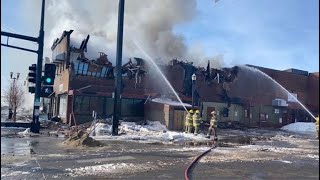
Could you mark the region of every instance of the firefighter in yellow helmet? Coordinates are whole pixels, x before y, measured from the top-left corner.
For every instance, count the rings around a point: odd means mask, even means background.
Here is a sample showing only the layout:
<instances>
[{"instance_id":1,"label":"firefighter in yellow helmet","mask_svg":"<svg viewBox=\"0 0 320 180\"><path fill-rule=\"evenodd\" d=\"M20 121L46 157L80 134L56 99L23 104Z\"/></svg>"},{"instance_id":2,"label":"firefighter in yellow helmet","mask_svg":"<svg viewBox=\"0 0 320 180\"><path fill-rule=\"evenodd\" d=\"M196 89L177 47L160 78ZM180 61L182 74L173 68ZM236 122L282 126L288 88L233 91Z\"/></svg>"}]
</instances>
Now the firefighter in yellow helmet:
<instances>
[{"instance_id":1,"label":"firefighter in yellow helmet","mask_svg":"<svg viewBox=\"0 0 320 180\"><path fill-rule=\"evenodd\" d=\"M194 133L196 136L199 132L200 122L200 114L199 110L196 110L192 117L194 129Z\"/></svg>"},{"instance_id":2,"label":"firefighter in yellow helmet","mask_svg":"<svg viewBox=\"0 0 320 180\"><path fill-rule=\"evenodd\" d=\"M187 134L187 132L191 133L193 124L192 119L193 110L189 110L191 111L188 111L185 119L185 131Z\"/></svg>"},{"instance_id":3,"label":"firefighter in yellow helmet","mask_svg":"<svg viewBox=\"0 0 320 180\"><path fill-rule=\"evenodd\" d=\"M317 138L319 139L319 114L316 118L316 122L315 122L317 134Z\"/></svg>"},{"instance_id":4,"label":"firefighter in yellow helmet","mask_svg":"<svg viewBox=\"0 0 320 180\"><path fill-rule=\"evenodd\" d=\"M214 138L215 142L217 140L217 136L216 132L217 124L216 113L217 112L213 111L211 113L212 116L210 120L210 126L208 132L207 137L210 138L210 136L212 133L213 130Z\"/></svg>"},{"instance_id":5,"label":"firefighter in yellow helmet","mask_svg":"<svg viewBox=\"0 0 320 180\"><path fill-rule=\"evenodd\" d=\"M193 124L192 119L193 111L192 108L189 112L190 115L187 121L188 121L188 133L192 133L193 129Z\"/></svg>"}]
</instances>

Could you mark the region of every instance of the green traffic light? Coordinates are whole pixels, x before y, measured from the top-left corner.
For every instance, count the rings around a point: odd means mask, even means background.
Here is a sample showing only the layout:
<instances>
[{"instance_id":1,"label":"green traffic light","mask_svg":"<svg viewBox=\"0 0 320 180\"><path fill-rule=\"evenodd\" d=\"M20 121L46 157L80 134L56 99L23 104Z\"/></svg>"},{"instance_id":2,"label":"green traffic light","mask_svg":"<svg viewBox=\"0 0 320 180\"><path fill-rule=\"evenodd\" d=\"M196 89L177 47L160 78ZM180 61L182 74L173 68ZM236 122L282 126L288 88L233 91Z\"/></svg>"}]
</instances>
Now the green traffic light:
<instances>
[{"instance_id":1,"label":"green traffic light","mask_svg":"<svg viewBox=\"0 0 320 180\"><path fill-rule=\"evenodd\" d=\"M46 78L46 82L49 83L51 83L52 79L50 78Z\"/></svg>"}]
</instances>

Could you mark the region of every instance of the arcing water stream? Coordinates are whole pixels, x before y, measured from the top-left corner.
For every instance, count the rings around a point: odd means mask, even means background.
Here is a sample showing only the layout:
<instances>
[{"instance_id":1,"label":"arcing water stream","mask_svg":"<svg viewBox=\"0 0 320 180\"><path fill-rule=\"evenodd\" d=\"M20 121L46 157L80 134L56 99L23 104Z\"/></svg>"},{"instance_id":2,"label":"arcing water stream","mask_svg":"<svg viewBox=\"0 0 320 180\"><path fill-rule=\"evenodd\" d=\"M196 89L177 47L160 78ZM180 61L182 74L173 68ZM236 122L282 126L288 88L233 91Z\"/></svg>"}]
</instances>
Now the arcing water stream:
<instances>
[{"instance_id":1,"label":"arcing water stream","mask_svg":"<svg viewBox=\"0 0 320 180\"><path fill-rule=\"evenodd\" d=\"M270 76L256 68L245 66L238 66L244 69L251 70L253 72L254 72L258 73L262 75L268 79L269 79L277 85L289 95L297 102L298 102L300 106L304 108L308 113L310 116L316 120L315 116L304 106L301 102L286 89L280 84L276 81L270 77Z\"/></svg>"},{"instance_id":2,"label":"arcing water stream","mask_svg":"<svg viewBox=\"0 0 320 180\"><path fill-rule=\"evenodd\" d=\"M156 64L152 58L148 55L136 41L133 41L133 42L138 49L144 54L151 63L154 66L161 76L165 81L172 91L176 97L183 107L184 107L185 111L187 111L187 110L180 98L170 83L164 75L160 69Z\"/></svg>"}]
</instances>

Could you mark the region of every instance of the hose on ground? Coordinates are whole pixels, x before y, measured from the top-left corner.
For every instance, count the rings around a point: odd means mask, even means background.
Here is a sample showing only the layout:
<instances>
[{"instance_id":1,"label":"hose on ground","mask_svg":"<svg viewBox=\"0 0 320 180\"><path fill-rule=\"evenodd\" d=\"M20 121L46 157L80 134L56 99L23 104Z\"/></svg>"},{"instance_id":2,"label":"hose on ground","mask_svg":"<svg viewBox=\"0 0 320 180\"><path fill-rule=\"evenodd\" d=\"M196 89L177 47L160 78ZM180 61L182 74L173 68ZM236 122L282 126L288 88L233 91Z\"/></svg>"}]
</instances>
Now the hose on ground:
<instances>
[{"instance_id":1,"label":"hose on ground","mask_svg":"<svg viewBox=\"0 0 320 180\"><path fill-rule=\"evenodd\" d=\"M213 149L217 147L214 145L212 145L214 146L210 148L195 158L187 168L185 171L184 176L185 174L185 180L189 180L189 176L191 172L190 171L195 165L199 160L201 158L208 153Z\"/></svg>"}]
</instances>

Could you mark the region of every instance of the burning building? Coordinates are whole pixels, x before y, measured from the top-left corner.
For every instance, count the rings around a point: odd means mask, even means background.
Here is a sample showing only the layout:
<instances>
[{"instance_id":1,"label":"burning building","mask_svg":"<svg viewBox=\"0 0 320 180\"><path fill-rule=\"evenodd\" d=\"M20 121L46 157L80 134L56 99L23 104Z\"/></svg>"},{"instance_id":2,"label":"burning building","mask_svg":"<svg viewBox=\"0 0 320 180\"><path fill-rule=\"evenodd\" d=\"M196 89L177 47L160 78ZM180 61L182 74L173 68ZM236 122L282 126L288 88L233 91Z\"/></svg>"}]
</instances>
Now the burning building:
<instances>
[{"instance_id":1,"label":"burning building","mask_svg":"<svg viewBox=\"0 0 320 180\"><path fill-rule=\"evenodd\" d=\"M194 100L196 108L201 110L203 120L208 121L212 110L217 111L218 122L236 121L251 127L278 127L296 121L312 121L310 117L288 94L284 92L266 77L258 77L259 73L249 70L249 66L217 69L211 68L209 62L206 68L202 67L195 67L192 62L180 61L174 58L168 65L159 65L166 77L188 109L191 109L192 97L192 81L191 77L194 73L196 77L194 92ZM64 123L71 125L84 123L92 120L91 116L94 109L101 118L111 117L113 113L114 67L106 54L100 51L98 59L87 59L85 54L90 36L84 39L79 47L70 46L71 31L64 31L61 37L55 40L52 46L52 61L56 64L57 70L54 86L54 92L50 97L50 106L49 111L52 116L60 116ZM146 65L146 61L140 58L131 58L122 67L123 82L121 92L121 119L134 121L145 120L158 120L165 124L172 129L179 130L184 127L185 112L183 106L167 101L152 101L156 98L160 98L163 93L160 83L161 79L151 68ZM255 67L280 83L314 113L319 113L319 75L303 71L293 70L281 71L259 67Z\"/></svg>"}]
</instances>

